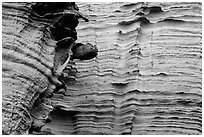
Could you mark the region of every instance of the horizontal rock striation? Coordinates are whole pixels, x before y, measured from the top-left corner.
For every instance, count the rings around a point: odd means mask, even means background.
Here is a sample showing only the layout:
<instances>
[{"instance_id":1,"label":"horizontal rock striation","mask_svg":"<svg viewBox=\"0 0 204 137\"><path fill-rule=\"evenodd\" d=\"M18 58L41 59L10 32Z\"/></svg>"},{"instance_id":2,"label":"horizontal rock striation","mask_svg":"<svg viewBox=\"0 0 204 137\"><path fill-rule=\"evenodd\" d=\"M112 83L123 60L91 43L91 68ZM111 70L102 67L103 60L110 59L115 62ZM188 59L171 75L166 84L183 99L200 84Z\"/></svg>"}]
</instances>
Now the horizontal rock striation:
<instances>
[{"instance_id":1,"label":"horizontal rock striation","mask_svg":"<svg viewBox=\"0 0 204 137\"><path fill-rule=\"evenodd\" d=\"M50 53L54 50L54 42L49 38L48 31L44 26L46 23L42 21L33 19L33 21L29 18L31 10L32 3L2 3L2 42L3 46L2 51L2 89L3 87L2 96L3 99L2 104L2 125L3 131L7 134L27 134L32 122L32 114L29 113L35 101L41 93L45 91L48 84L48 79L51 75L51 68L53 67L53 63L52 58L55 56Z\"/></svg>"},{"instance_id":2,"label":"horizontal rock striation","mask_svg":"<svg viewBox=\"0 0 204 137\"><path fill-rule=\"evenodd\" d=\"M78 3L81 12L88 15L89 23L81 22L77 29L79 42L91 42L98 45L99 50L97 58L91 60L85 61L76 60L74 67L78 70L75 74L77 82L71 81L67 81L66 86L67 90L60 92L52 97L52 102L54 109L51 114L52 121L43 127L43 131L48 131L54 134L132 134L136 135L141 134L202 134L202 71L202 49L201 42L202 36L201 21L202 17L201 12L202 7L201 3L142 3L90 3Z\"/></svg>"},{"instance_id":3,"label":"horizontal rock striation","mask_svg":"<svg viewBox=\"0 0 204 137\"><path fill-rule=\"evenodd\" d=\"M12 2L8 3L4 2L2 5L2 36L3 50L2 55L3 61L2 66L2 85L3 89L2 94L3 94L2 109L2 124L3 134L26 134L41 131L41 127L49 120L49 113L53 110L50 100L53 91L54 91L63 85L62 81L53 73L53 69L60 70L57 72L61 74L65 66L64 62L68 63L71 56L70 54L72 46L76 44L74 42L77 38L75 27L79 24L78 19L82 18L86 21L88 21L82 14L78 12L78 7L73 3L19 3ZM63 51L60 49L63 45Z\"/></svg>"}]
</instances>

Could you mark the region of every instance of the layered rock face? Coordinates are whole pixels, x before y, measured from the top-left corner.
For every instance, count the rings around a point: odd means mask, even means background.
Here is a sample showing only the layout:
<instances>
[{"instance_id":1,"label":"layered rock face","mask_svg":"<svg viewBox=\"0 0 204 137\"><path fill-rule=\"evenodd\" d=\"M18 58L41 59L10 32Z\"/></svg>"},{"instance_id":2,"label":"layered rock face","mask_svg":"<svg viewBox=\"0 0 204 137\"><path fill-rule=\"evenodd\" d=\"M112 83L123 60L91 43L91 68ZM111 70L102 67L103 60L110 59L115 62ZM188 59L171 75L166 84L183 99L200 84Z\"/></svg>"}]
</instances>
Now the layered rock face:
<instances>
[{"instance_id":1,"label":"layered rock face","mask_svg":"<svg viewBox=\"0 0 204 137\"><path fill-rule=\"evenodd\" d=\"M98 3L77 3L81 12L88 15L89 23L81 22L77 28L79 42L91 42L98 45L99 51L97 58L87 61L76 60L74 66L77 70L75 76L77 81L67 81L66 86L67 91L56 94L52 97L52 103L55 109L51 113L52 121L44 126L42 130L51 132L54 134L132 134L136 135L141 134L202 134L202 80L201 76L202 72L202 51L201 40L202 36L201 21L201 3Z\"/></svg>"},{"instance_id":2,"label":"layered rock face","mask_svg":"<svg viewBox=\"0 0 204 137\"><path fill-rule=\"evenodd\" d=\"M31 8L32 3L2 3L2 42L3 46L2 51L2 90L2 129L5 134L27 134L32 122L32 116L30 112L35 101L41 93L45 91L48 85L48 80L47 78L51 73L50 69L53 67L52 60L54 56L50 53L54 51L54 42L46 35L47 31L43 26L46 24L38 20L33 19L33 23L29 19ZM47 109L49 110L49 106Z\"/></svg>"},{"instance_id":3,"label":"layered rock face","mask_svg":"<svg viewBox=\"0 0 204 137\"><path fill-rule=\"evenodd\" d=\"M3 3L3 32L2 36L3 40L3 85L3 117L3 131L7 134L78 134L82 135L87 134L130 134L134 135L143 134L160 134L164 135L169 134L202 134L202 48L201 42L202 36L202 24L201 19L202 3L142 3L77 3L78 8L74 5L58 5L58 9L53 9L54 5L44 5L33 3ZM70 37L80 43L90 43L97 45L98 49L90 44L86 44L89 54L85 54L86 48L80 44L76 44L72 45L73 55L69 58L73 61L62 71L68 74L63 77L55 76L51 70L57 66L62 66L67 58L67 54L60 54L68 48L62 44L70 40L65 37ZM66 9L68 16L66 21L57 14ZM76 29L78 22L72 18L79 17L85 20L80 22ZM90 22L86 23L87 19L77 12L79 7L81 13L86 15ZM55 80L56 77L61 82L65 84L63 88ZM55 49L59 43L64 48L59 50ZM73 26L67 22L70 18L75 25ZM33 15L34 11L43 18L40 18ZM72 17L73 12L78 15ZM96 54L97 50L99 55L95 58Z\"/></svg>"},{"instance_id":4,"label":"layered rock face","mask_svg":"<svg viewBox=\"0 0 204 137\"><path fill-rule=\"evenodd\" d=\"M70 71L71 69L66 67L72 57L72 59L80 58L85 60L94 58L97 54L97 47L91 44L74 43L77 38L77 34L75 29L79 23L78 19L81 18L88 21L78 10L79 10L74 2L68 3L46 3L2 3L2 37L3 49L2 56L3 60L2 79L3 94L2 109L2 126L3 134L31 134L41 131L41 127L47 122L49 122L49 114L53 109L50 99L53 95L53 92L58 92L60 88L65 88L62 78L66 81L70 75L62 71L65 70Z\"/></svg>"}]
</instances>

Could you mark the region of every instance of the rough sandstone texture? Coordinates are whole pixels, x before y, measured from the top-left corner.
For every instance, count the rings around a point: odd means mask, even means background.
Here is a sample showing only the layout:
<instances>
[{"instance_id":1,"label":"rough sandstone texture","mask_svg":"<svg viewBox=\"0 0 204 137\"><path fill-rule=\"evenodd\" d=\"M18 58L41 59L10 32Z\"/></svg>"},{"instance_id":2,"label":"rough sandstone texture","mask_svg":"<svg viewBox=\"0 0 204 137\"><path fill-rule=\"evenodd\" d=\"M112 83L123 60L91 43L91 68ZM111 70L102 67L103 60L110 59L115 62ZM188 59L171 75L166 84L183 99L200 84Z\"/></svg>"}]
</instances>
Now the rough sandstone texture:
<instances>
[{"instance_id":1,"label":"rough sandstone texture","mask_svg":"<svg viewBox=\"0 0 204 137\"><path fill-rule=\"evenodd\" d=\"M2 36L3 50L2 54L3 60L2 67L3 65L2 82L3 92L2 111L2 126L3 134L34 134L41 131L41 128L45 123L50 121L49 114L53 109L50 98L53 96L53 92L58 92L58 90L64 86L62 79L65 75L67 77L70 75L61 71L66 70L71 71L71 69L65 67L71 57L76 58L76 55L72 54L72 48L76 45L75 41L77 38L76 28L79 22L78 19L82 18L86 21L88 21L82 14L78 12L78 7L72 2L70 3L2 3ZM90 54L93 59L97 54L97 47L92 45L86 48L86 44L80 44L86 52L82 52L77 46L74 50L81 51L79 56L84 57ZM93 50L88 51L93 48L95 53L92 57Z\"/></svg>"},{"instance_id":2,"label":"rough sandstone texture","mask_svg":"<svg viewBox=\"0 0 204 137\"><path fill-rule=\"evenodd\" d=\"M43 129L50 130L55 134L154 134L202 134L202 76L202 49L201 40L202 38L201 3L103 3L77 3L81 12L88 15L89 23L80 22L77 28L79 42L91 42L98 46L99 50L98 56L95 59L87 61L76 61L74 66L77 70L76 76L77 82L73 83L67 83L67 91L62 94L55 94L51 100L55 109L51 112L52 122L45 125Z\"/></svg>"},{"instance_id":3,"label":"rough sandstone texture","mask_svg":"<svg viewBox=\"0 0 204 137\"><path fill-rule=\"evenodd\" d=\"M87 15L90 23L80 22L77 29L78 37L78 41L84 43L88 42L93 43L98 46L98 56L93 59L85 61L79 60L75 60L75 64L72 64L73 69L66 70L67 73L75 78L66 78L61 81L66 82L66 88L54 94L48 102L45 97L38 97L47 87L46 77L40 71L48 70L42 63L49 64L46 66L51 66L50 60L54 57L51 55L52 47L41 45L52 43L49 38L43 36L43 42L39 39L46 33L37 27L33 30L33 24L26 22L26 31L23 31L24 18L19 17L27 14L26 9L30 3L16 3L12 6L22 8L17 16L15 9L3 7L3 44L8 43L5 47L18 42L20 46L29 45L22 49L25 50L28 48L34 49L31 55L35 56L34 63L39 70L32 66L28 68L29 65L20 64L6 60L6 55L14 56L18 56L17 52L8 54L7 49L3 49L3 119L3 129L10 129L10 131L5 130L6 133L12 133L26 131L31 127L35 129L31 134L137 134L202 134L202 49L201 42L202 36L201 3L142 3L77 3L81 12ZM40 131L40 126L30 126L33 116L26 110L31 110L36 119L43 119L47 121ZM19 67L24 71L20 71L12 68L12 74L10 71L12 66ZM43 125L41 120L36 120L35 125ZM13 38L13 41L6 39L6 35ZM25 78L21 79L22 73L27 73ZM34 106L37 109L26 108ZM11 23L19 26L12 27ZM51 111L50 116L47 113ZM46 118L42 117L44 113ZM33 102L37 102L35 106ZM37 24L41 21L36 21Z\"/></svg>"}]
</instances>

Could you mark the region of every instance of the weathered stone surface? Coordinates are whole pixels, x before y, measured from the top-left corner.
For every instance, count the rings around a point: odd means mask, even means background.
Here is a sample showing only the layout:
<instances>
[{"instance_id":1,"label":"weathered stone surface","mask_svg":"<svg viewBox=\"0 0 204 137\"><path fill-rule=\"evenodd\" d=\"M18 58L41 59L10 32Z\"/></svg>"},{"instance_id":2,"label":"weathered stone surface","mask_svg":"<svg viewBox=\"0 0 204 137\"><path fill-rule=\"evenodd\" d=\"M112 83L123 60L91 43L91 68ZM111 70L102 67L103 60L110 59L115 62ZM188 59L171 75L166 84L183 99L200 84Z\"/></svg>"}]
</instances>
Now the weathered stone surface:
<instances>
[{"instance_id":1,"label":"weathered stone surface","mask_svg":"<svg viewBox=\"0 0 204 137\"><path fill-rule=\"evenodd\" d=\"M62 110L62 114L56 114L57 110L51 115L53 122L46 124L44 128L50 128L53 133L60 134L149 134L202 134L202 86L202 48L201 44L202 34L202 28L201 3L136 3L132 4L128 3L89 3L78 3L80 11L88 16L89 20L88 24L81 22L77 28L78 36L78 41L83 43L90 42L97 45L98 49L98 57L87 61L75 60L73 67L77 69L76 78L77 82L71 84L67 83L67 91L62 94L54 94L52 101L54 107ZM66 115L62 119L61 115ZM72 116L67 117L68 114Z\"/></svg>"},{"instance_id":2,"label":"weathered stone surface","mask_svg":"<svg viewBox=\"0 0 204 137\"><path fill-rule=\"evenodd\" d=\"M75 31L75 29L78 24L78 19L81 18L87 20L82 14L78 12L78 7L73 3L8 3L4 2L2 5L2 37L3 51L2 53L3 61L2 85L3 89L2 93L3 97L2 106L2 126L3 134L26 134L41 131L41 127L45 124L51 111L53 110L50 98L55 90L64 85L58 76L54 75L52 71L56 68L59 76L67 65L61 62L65 60L67 64L69 62L71 47L68 45L72 45L77 38L75 33L74 35L66 34L59 37L58 35L49 29L61 29L57 31L69 28L72 29L69 31ZM72 42L66 40L66 44L59 44L64 38L70 36L65 39L72 39ZM67 31L63 31L60 33L67 33ZM64 48L64 46L68 46L68 48ZM59 49L63 47L63 53L61 49Z\"/></svg>"},{"instance_id":3,"label":"weathered stone surface","mask_svg":"<svg viewBox=\"0 0 204 137\"><path fill-rule=\"evenodd\" d=\"M88 60L92 59L96 57L98 53L98 50L96 45L93 45L89 43L84 44L80 43L76 43L72 49L73 55L72 54L71 60L76 59L84 60Z\"/></svg>"},{"instance_id":4,"label":"weathered stone surface","mask_svg":"<svg viewBox=\"0 0 204 137\"><path fill-rule=\"evenodd\" d=\"M46 70L52 70L54 57L53 52L56 45L56 41L68 35L64 35L57 37L50 34L50 31L44 30L44 26L49 26L49 24L57 24L51 20L54 10L47 8L51 13L47 14L45 10L36 21L36 15L29 16L27 11L30 11L31 3L3 3L3 84L3 134L27 134L29 129L32 129L31 134L143 134L202 134L202 47L201 43L202 35L202 17L201 12L202 7L201 3L140 3L77 3L81 12L88 15L89 23L80 22L78 28L76 28L78 35L78 43L94 43L98 48L97 58L89 60L76 60L63 71L67 73L69 77L60 80L66 83L65 88L55 93L49 92L55 89L54 84L48 85L51 73ZM69 11L70 14L77 14L76 18L82 15L76 11ZM79 52L83 54L83 46L72 53ZM55 19L62 19L60 14L56 14ZM51 88L44 92L47 86ZM29 18L30 22L26 20L25 16ZM61 12L61 8L56 10ZM84 16L84 21L88 21Z\"/></svg>"}]
</instances>

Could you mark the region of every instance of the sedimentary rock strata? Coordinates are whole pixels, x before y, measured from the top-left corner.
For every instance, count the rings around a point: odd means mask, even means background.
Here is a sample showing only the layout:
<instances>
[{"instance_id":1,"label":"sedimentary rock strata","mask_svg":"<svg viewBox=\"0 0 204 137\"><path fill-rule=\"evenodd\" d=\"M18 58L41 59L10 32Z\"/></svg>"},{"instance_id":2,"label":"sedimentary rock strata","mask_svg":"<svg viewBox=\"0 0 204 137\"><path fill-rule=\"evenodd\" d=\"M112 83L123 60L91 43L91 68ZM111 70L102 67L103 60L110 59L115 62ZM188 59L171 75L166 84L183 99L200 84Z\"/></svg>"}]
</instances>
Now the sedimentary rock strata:
<instances>
[{"instance_id":1,"label":"sedimentary rock strata","mask_svg":"<svg viewBox=\"0 0 204 137\"><path fill-rule=\"evenodd\" d=\"M3 47L3 85L3 117L3 134L9 134L95 134L130 134L134 135L153 134L202 134L202 47L201 43L202 35L202 4L197 2L187 3L149 3L139 2L137 3L77 3L78 7L72 3L65 4L59 3L3 3L2 9L3 27L2 31ZM65 68L63 77L59 76L53 78L54 61L55 53L57 53L62 65L67 58L67 54L61 54L62 49L56 49L56 42L66 42L66 36L73 39L71 62ZM84 54L87 48L90 55ZM88 15L85 18L81 13ZM73 24L67 20L73 20ZM83 45L89 45L85 49ZM60 15L67 13L64 17Z\"/></svg>"},{"instance_id":2,"label":"sedimentary rock strata","mask_svg":"<svg viewBox=\"0 0 204 137\"><path fill-rule=\"evenodd\" d=\"M97 58L87 61L76 60L74 66L77 70L76 76L77 82L67 82L67 90L62 94L55 94L52 99L52 103L56 107L51 114L52 122L42 127L45 129L51 129L51 133L62 134L160 134L202 134L202 77L201 79L202 70L201 59L202 61L202 51L201 40L202 36L201 29L201 3L145 3L141 2L132 4L128 3L78 3L79 8L82 13L88 15L89 23L81 22L77 28L78 36L78 40L83 43L90 42L97 45L99 50Z\"/></svg>"},{"instance_id":3,"label":"sedimentary rock strata","mask_svg":"<svg viewBox=\"0 0 204 137\"><path fill-rule=\"evenodd\" d=\"M79 10L75 3L33 3L5 3L2 4L2 23L3 63L2 85L3 89L2 114L2 126L3 134L32 134L35 132L41 132L41 128L45 123L50 121L49 118L50 113L53 109L50 98L53 96L53 93L58 91L65 86L61 77L65 76L66 77L70 75L62 70L66 70L66 66L69 62L72 54L72 47L76 45L75 41L77 38L77 34L75 29L79 23L78 19L81 18L88 21L78 10ZM83 53L81 56L86 58L89 51ZM90 59L96 57L91 55L90 55ZM64 80L70 80L68 77ZM83 46L87 45L82 44Z\"/></svg>"}]
</instances>

